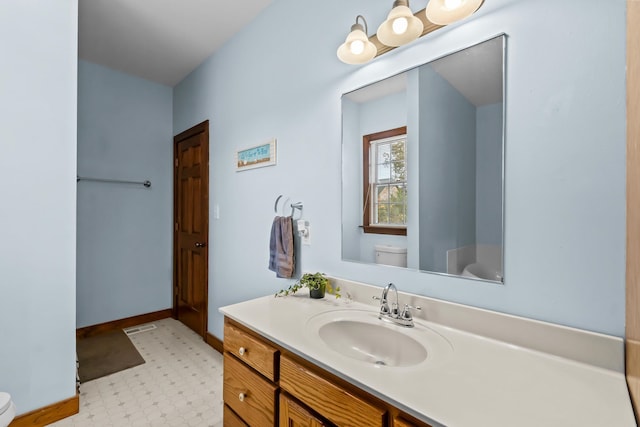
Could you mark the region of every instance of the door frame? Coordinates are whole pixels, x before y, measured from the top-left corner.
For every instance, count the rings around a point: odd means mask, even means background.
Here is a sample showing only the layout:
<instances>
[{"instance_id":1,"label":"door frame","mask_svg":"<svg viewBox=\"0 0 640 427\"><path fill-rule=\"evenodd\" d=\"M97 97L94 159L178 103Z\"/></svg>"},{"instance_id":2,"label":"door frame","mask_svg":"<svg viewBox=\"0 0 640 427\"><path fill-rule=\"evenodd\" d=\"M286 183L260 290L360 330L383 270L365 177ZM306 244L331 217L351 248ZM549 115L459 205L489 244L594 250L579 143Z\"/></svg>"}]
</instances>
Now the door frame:
<instances>
[{"instance_id":1,"label":"door frame","mask_svg":"<svg viewBox=\"0 0 640 427\"><path fill-rule=\"evenodd\" d=\"M178 144L182 141L200 133L204 133L203 144L203 157L205 160L205 168L203 180L204 189L203 191L204 195L203 206L206 206L207 215L202 219L206 236L209 244L209 121L206 120L174 136L173 141L173 217L172 221L173 235L173 260L172 264L173 272L172 299L172 317L178 320L178 270L177 266L178 260L178 225L176 221L178 214L178 185L179 181L178 176ZM208 309L209 255L210 247L208 243L206 250L207 250L207 257L205 265L204 304L203 312L204 312L203 338L206 342L206 338L208 331Z\"/></svg>"},{"instance_id":2,"label":"door frame","mask_svg":"<svg viewBox=\"0 0 640 427\"><path fill-rule=\"evenodd\" d=\"M627 0L627 47L626 51L627 67L626 96L627 116L626 179L626 228L626 312L625 337L626 376L631 399L635 412L636 420L640 423L640 268L637 262L640 258L640 186L638 182L640 178L640 124L637 119L640 109L640 56L637 49L637 42L640 38L640 0Z\"/></svg>"}]
</instances>

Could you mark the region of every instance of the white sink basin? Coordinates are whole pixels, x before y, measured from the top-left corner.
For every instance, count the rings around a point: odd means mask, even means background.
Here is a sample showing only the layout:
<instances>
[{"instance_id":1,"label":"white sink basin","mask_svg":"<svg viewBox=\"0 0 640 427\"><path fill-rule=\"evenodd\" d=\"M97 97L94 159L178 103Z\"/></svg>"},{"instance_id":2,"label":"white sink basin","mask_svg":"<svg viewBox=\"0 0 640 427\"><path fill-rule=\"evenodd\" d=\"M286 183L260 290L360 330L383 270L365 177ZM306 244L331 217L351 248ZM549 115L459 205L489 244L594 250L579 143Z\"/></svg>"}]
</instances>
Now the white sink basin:
<instances>
[{"instance_id":1,"label":"white sink basin","mask_svg":"<svg viewBox=\"0 0 640 427\"><path fill-rule=\"evenodd\" d=\"M413 366L425 360L427 356L427 349L416 340L404 334L382 325L374 325L360 321L346 320L339 320L322 325L318 332L321 339L333 350L351 358L383 366Z\"/></svg>"},{"instance_id":2,"label":"white sink basin","mask_svg":"<svg viewBox=\"0 0 640 427\"><path fill-rule=\"evenodd\" d=\"M307 322L308 338L310 342L327 347L334 352L358 362L378 367L412 367L423 363L436 361L452 350L451 344L441 335L425 326L417 323L414 328L408 328L384 322L378 318L376 311L352 310L334 310L314 316Z\"/></svg>"}]
</instances>

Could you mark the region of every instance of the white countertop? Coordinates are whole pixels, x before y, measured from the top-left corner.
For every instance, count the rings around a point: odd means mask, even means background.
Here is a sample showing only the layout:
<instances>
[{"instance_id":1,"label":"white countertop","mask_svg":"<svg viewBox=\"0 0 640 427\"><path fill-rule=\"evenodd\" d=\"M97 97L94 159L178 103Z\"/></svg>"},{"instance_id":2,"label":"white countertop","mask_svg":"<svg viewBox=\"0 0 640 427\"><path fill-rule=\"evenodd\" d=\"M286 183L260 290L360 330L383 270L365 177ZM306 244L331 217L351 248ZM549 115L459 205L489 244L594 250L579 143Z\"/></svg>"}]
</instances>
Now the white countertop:
<instances>
[{"instance_id":1,"label":"white countertop","mask_svg":"<svg viewBox=\"0 0 640 427\"><path fill-rule=\"evenodd\" d=\"M451 427L471 427L610 426L623 427L636 425L623 373L492 339L417 318L415 330L426 329L445 338L450 345L450 351L436 352L436 359L411 367L396 367L378 366L354 360L332 350L310 332L308 320L322 313L334 310L366 310L377 315L376 306L341 299L335 300L329 295L321 300L311 300L306 293L282 298L268 296L224 307L219 311L268 339L409 413L429 423Z\"/></svg>"}]
</instances>

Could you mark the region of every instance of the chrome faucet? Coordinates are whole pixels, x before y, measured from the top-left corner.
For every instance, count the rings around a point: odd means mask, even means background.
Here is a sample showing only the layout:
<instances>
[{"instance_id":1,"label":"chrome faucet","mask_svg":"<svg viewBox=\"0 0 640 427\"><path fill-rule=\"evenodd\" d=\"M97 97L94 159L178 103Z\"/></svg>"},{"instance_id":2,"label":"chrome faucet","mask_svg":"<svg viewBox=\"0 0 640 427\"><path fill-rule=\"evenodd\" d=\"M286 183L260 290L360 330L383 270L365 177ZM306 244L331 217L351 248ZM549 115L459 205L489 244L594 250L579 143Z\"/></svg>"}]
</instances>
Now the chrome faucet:
<instances>
[{"instance_id":1,"label":"chrome faucet","mask_svg":"<svg viewBox=\"0 0 640 427\"><path fill-rule=\"evenodd\" d=\"M414 325L413 318L410 310L412 309L421 310L421 307L416 307L405 304L401 313L399 313L398 292L396 287L393 283L389 283L383 290L381 297L373 297L373 299L380 300L380 308L379 319L407 327L413 327ZM391 290L395 291L396 300L389 307L388 297L388 293Z\"/></svg>"},{"instance_id":2,"label":"chrome faucet","mask_svg":"<svg viewBox=\"0 0 640 427\"><path fill-rule=\"evenodd\" d=\"M380 315L384 314L388 316L393 316L397 317L398 311L398 292L396 287L393 283L389 283L383 290L381 300L381 310ZM395 293L396 298L390 309L388 303L388 292L392 289Z\"/></svg>"}]
</instances>

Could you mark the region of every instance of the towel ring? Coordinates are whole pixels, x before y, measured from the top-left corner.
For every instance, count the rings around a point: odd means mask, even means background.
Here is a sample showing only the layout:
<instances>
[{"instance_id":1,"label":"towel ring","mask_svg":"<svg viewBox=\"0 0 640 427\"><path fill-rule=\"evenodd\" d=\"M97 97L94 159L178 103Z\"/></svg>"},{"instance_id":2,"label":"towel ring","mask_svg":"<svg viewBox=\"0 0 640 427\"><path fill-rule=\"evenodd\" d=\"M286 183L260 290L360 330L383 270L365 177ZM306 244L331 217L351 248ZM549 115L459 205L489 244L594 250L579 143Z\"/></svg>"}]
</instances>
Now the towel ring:
<instances>
[{"instance_id":1,"label":"towel ring","mask_svg":"<svg viewBox=\"0 0 640 427\"><path fill-rule=\"evenodd\" d=\"M302 212L303 206L303 202L295 202L297 203L292 203L290 204L291 210L291 215L289 215L293 218L295 211L295 210L299 210L301 214ZM274 206L274 211L277 215L278 213L278 204L283 196L284 195L279 195L276 200ZM283 208L284 210L284 206L283 204Z\"/></svg>"},{"instance_id":2,"label":"towel ring","mask_svg":"<svg viewBox=\"0 0 640 427\"><path fill-rule=\"evenodd\" d=\"M293 220L294 214L296 209L300 211L300 216L299 220L302 216L302 211L303 205L301 202L297 202L290 205L291 207L291 216Z\"/></svg>"},{"instance_id":3,"label":"towel ring","mask_svg":"<svg viewBox=\"0 0 640 427\"><path fill-rule=\"evenodd\" d=\"M279 195L276 200L274 206L274 211L277 215L278 212L277 207L280 200L283 196L284 195Z\"/></svg>"}]
</instances>

